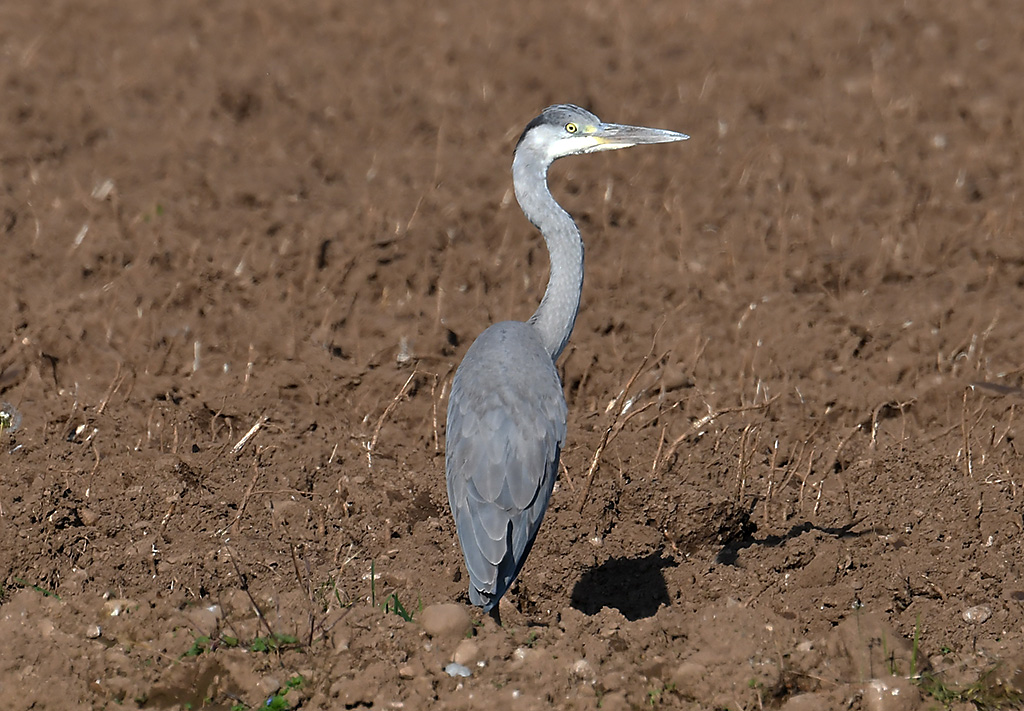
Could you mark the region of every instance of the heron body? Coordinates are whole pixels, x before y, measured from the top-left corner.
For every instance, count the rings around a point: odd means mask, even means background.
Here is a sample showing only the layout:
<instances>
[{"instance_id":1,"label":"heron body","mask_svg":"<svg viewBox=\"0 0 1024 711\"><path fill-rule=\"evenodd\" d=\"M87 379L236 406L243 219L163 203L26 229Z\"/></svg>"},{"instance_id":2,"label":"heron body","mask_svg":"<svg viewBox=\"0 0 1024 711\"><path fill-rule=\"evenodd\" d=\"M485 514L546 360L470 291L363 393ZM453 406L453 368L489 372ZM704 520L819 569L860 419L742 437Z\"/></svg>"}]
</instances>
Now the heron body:
<instances>
[{"instance_id":1,"label":"heron body","mask_svg":"<svg viewBox=\"0 0 1024 711\"><path fill-rule=\"evenodd\" d=\"M560 452L566 437L567 407L555 364L571 334L579 307L583 276L583 243L574 221L553 198L546 183L549 164L561 157L644 144L685 140L687 136L675 132L601 122L594 114L573 105L555 105L548 108L527 125L516 147L512 170L516 197L527 218L542 232L550 255L550 277L541 304L528 322L505 321L490 326L472 344L455 374L448 404L446 435L446 475L448 495L470 579L469 594L471 602L491 612L518 575L533 544L546 511L557 476Z\"/></svg>"},{"instance_id":2,"label":"heron body","mask_svg":"<svg viewBox=\"0 0 1024 711\"><path fill-rule=\"evenodd\" d=\"M447 477L448 494L470 578L470 602L489 611L518 575L535 538L556 480L560 451L565 439L567 408L557 371L533 324L507 321L490 326L471 346L456 376L449 399L446 457L449 472L458 473Z\"/></svg>"}]
</instances>

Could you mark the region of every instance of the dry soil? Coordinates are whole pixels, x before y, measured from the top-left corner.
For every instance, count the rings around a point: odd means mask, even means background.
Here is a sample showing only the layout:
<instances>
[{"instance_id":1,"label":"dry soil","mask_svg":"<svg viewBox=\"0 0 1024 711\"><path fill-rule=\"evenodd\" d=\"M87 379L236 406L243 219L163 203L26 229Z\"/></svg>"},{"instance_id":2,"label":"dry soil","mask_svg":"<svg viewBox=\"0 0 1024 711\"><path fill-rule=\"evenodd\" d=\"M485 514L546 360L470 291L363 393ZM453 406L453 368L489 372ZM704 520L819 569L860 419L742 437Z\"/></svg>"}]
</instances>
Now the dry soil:
<instances>
[{"instance_id":1,"label":"dry soil","mask_svg":"<svg viewBox=\"0 0 1024 711\"><path fill-rule=\"evenodd\" d=\"M0 9L0 685L5 709L459 708L904 709L998 707L1024 692L1024 469L1017 442L1024 375L1024 6L1016 1L822 3L736 1L286 2L2 2ZM419 619L429 605L466 601L466 579L446 502L443 467L444 413L451 373L475 335L495 320L529 317L544 289L546 250L511 196L510 155L522 126L548 103L580 103L606 119L687 131L691 142L561 161L552 172L552 188L579 222L587 244L587 280L574 337L560 364L570 413L562 476L532 554L497 626L474 610L470 638L426 634ZM444 669L456 656L472 676L450 676Z\"/></svg>"}]
</instances>

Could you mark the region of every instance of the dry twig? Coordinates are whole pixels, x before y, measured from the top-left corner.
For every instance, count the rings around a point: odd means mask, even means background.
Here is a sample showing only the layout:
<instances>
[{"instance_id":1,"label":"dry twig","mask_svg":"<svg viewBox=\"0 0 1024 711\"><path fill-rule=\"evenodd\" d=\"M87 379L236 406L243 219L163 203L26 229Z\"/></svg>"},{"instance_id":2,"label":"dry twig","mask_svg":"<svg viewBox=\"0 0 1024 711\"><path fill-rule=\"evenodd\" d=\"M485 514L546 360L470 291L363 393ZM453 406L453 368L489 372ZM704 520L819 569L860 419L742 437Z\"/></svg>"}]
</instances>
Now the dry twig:
<instances>
[{"instance_id":1,"label":"dry twig","mask_svg":"<svg viewBox=\"0 0 1024 711\"><path fill-rule=\"evenodd\" d=\"M234 446L231 451L232 455L237 455L256 434L260 429L268 420L268 416L262 415L257 421L243 436ZM177 436L175 438L177 441Z\"/></svg>"},{"instance_id":2,"label":"dry twig","mask_svg":"<svg viewBox=\"0 0 1024 711\"><path fill-rule=\"evenodd\" d=\"M671 460L679 446L687 439L698 434L705 428L718 419L725 415L752 411L765 410L781 396L776 395L763 403L754 405L731 407L715 411L711 411L710 405L708 414L693 422L687 432L677 437L668 448L663 460L663 465Z\"/></svg>"},{"instance_id":3,"label":"dry twig","mask_svg":"<svg viewBox=\"0 0 1024 711\"><path fill-rule=\"evenodd\" d=\"M97 415L102 415L110 399L117 391L123 382L124 378L121 374L122 366L120 360L117 364L115 375L103 399L97 409Z\"/></svg>"},{"instance_id":4,"label":"dry twig","mask_svg":"<svg viewBox=\"0 0 1024 711\"><path fill-rule=\"evenodd\" d=\"M382 426L387 417L394 409L402 397L404 396L413 380L420 372L415 368L402 386L400 390L384 410L377 422L371 440L365 445L367 452L368 468L372 469L372 455L377 443Z\"/></svg>"},{"instance_id":5,"label":"dry twig","mask_svg":"<svg viewBox=\"0 0 1024 711\"><path fill-rule=\"evenodd\" d=\"M648 408L650 404L630 413L634 399L626 397L632 387L654 354L657 335L657 331L652 339L651 347L620 392L619 396L612 403L614 412L611 421L605 430L597 447L594 452L590 466L587 473L584 491L579 504L578 510L581 514L585 506L604 450L610 441L632 417Z\"/></svg>"}]
</instances>

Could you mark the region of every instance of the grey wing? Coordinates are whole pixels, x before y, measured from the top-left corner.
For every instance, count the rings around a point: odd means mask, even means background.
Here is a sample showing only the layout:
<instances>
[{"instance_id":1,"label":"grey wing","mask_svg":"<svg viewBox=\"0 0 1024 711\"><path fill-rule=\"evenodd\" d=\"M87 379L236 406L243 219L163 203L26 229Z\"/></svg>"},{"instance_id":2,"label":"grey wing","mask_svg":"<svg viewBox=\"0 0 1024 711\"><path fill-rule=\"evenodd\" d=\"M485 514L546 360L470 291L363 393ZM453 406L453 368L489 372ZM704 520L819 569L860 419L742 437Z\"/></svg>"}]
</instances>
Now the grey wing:
<instances>
[{"instance_id":1,"label":"grey wing","mask_svg":"<svg viewBox=\"0 0 1024 711\"><path fill-rule=\"evenodd\" d=\"M529 370L528 375L518 378L507 373L497 382L470 367L457 374L449 401L446 437L446 467L448 494L470 577L470 601L489 610L506 591L519 572L537 534L557 476L559 455L566 436L566 405L557 374L549 359L547 368Z\"/></svg>"}]
</instances>

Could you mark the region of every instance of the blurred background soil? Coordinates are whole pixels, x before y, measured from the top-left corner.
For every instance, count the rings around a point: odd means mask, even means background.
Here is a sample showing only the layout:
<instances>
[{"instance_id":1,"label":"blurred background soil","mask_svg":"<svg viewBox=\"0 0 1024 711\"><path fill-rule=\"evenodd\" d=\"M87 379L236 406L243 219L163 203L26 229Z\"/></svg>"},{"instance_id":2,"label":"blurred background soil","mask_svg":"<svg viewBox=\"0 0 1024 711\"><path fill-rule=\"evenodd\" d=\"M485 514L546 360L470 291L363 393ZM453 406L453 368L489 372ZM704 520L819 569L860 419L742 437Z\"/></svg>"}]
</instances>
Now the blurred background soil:
<instances>
[{"instance_id":1,"label":"blurred background soil","mask_svg":"<svg viewBox=\"0 0 1024 711\"><path fill-rule=\"evenodd\" d=\"M1024 348L1023 8L1018 2L541 2L73 2L0 4L0 683L7 709L479 708L894 709L1011 707L1024 689L1023 474L1017 440ZM510 155L525 122L554 102L577 102L609 120L687 131L690 142L562 161L552 171L553 190L579 222L588 250L582 310L561 367L570 411L563 477L500 629L474 611L471 638L424 632L420 616L434 603L468 602L443 476L444 409L451 375L469 342L492 321L530 316L545 287L546 249L511 196ZM443 671L454 657L473 672L467 679Z\"/></svg>"}]
</instances>

